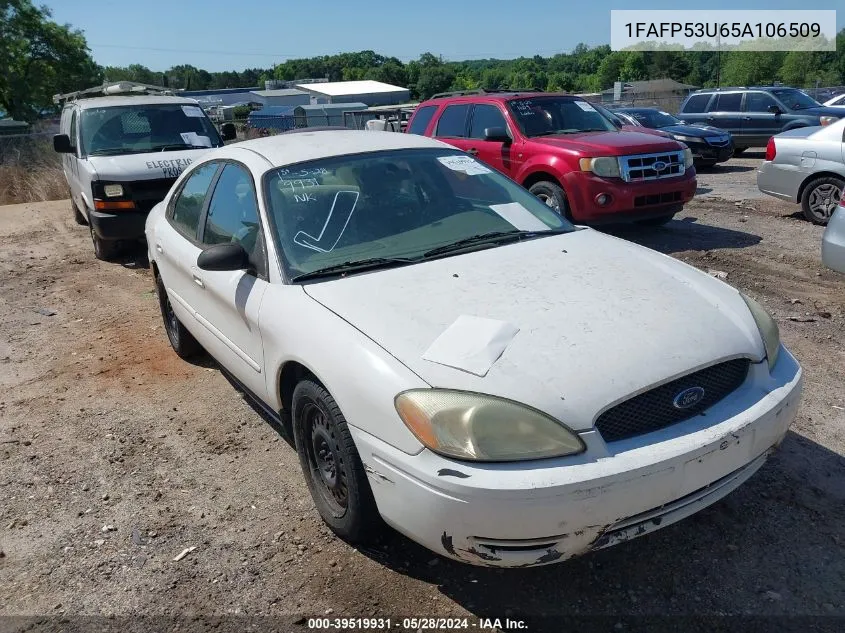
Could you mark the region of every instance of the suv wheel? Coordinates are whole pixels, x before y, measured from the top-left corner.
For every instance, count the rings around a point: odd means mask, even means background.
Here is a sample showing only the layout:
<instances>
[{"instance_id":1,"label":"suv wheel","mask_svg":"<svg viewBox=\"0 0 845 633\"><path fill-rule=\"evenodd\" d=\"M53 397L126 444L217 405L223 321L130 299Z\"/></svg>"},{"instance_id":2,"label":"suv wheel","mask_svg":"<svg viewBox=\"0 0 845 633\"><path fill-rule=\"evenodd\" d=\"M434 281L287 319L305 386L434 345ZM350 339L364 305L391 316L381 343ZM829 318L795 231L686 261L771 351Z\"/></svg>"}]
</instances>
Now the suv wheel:
<instances>
[{"instance_id":1,"label":"suv wheel","mask_svg":"<svg viewBox=\"0 0 845 633\"><path fill-rule=\"evenodd\" d=\"M160 275L156 275L155 282L156 292L158 299L166 333L173 349L180 358L187 359L200 353L202 349L200 345L179 320L172 308L164 285Z\"/></svg>"},{"instance_id":2,"label":"suv wheel","mask_svg":"<svg viewBox=\"0 0 845 633\"><path fill-rule=\"evenodd\" d=\"M554 210L562 216L569 218L569 209L565 191L558 185L548 181L541 181L534 184L529 188L529 192L534 195L550 208Z\"/></svg>"},{"instance_id":3,"label":"suv wheel","mask_svg":"<svg viewBox=\"0 0 845 633\"><path fill-rule=\"evenodd\" d=\"M113 260L121 252L120 243L115 241L103 240L96 235L93 225L89 221L89 229L94 249L95 257L100 260L107 261Z\"/></svg>"},{"instance_id":4,"label":"suv wheel","mask_svg":"<svg viewBox=\"0 0 845 633\"><path fill-rule=\"evenodd\" d=\"M845 181L832 177L820 177L808 183L804 189L801 200L803 214L808 220L816 224L826 225L842 198Z\"/></svg>"},{"instance_id":5,"label":"suv wheel","mask_svg":"<svg viewBox=\"0 0 845 633\"><path fill-rule=\"evenodd\" d=\"M382 523L361 461L344 417L332 396L318 383L313 380L305 379L296 386L292 399L292 414L295 444L307 485L320 515L331 530L344 539L353 543L369 541L379 533Z\"/></svg>"}]
</instances>

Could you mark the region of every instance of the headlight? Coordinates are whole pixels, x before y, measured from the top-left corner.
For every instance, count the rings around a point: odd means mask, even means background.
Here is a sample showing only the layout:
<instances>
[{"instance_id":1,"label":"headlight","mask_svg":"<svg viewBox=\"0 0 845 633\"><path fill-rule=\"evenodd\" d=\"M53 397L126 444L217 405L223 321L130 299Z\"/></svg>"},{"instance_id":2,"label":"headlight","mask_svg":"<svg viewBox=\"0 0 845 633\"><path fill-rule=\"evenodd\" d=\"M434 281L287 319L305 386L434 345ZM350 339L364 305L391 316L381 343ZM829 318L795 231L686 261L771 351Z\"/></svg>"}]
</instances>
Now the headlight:
<instances>
[{"instance_id":1,"label":"headlight","mask_svg":"<svg viewBox=\"0 0 845 633\"><path fill-rule=\"evenodd\" d=\"M685 143L692 143L701 142L700 138L681 135L673 135L673 138L678 141Z\"/></svg>"},{"instance_id":2,"label":"headlight","mask_svg":"<svg viewBox=\"0 0 845 633\"><path fill-rule=\"evenodd\" d=\"M596 157L594 158L581 158L579 164L581 171L590 171L600 177L620 177L619 163L617 157Z\"/></svg>"},{"instance_id":3,"label":"headlight","mask_svg":"<svg viewBox=\"0 0 845 633\"><path fill-rule=\"evenodd\" d=\"M751 298L742 293L739 293L747 305L755 321L762 338L766 352L769 368L771 371L777 360L780 346L779 329L776 323L763 306Z\"/></svg>"},{"instance_id":4,"label":"headlight","mask_svg":"<svg viewBox=\"0 0 845 633\"><path fill-rule=\"evenodd\" d=\"M826 126L833 123L838 120L839 120L839 117L833 116L820 116L820 125L822 126Z\"/></svg>"},{"instance_id":5,"label":"headlight","mask_svg":"<svg viewBox=\"0 0 845 633\"><path fill-rule=\"evenodd\" d=\"M422 389L403 392L395 398L395 406L403 422L426 447L445 456L460 459L478 461L507 461L530 460L575 454L585 450L584 444L576 434L555 420L536 410L509 400L476 393L438 389Z\"/></svg>"},{"instance_id":6,"label":"headlight","mask_svg":"<svg viewBox=\"0 0 845 633\"><path fill-rule=\"evenodd\" d=\"M105 196L110 198L119 197L123 197L124 193L122 185L118 184L109 184L104 186L104 192Z\"/></svg>"},{"instance_id":7,"label":"headlight","mask_svg":"<svg viewBox=\"0 0 845 633\"><path fill-rule=\"evenodd\" d=\"M684 164L686 170L693 166L693 156L692 152L689 148L685 147L683 151L684 153Z\"/></svg>"}]
</instances>

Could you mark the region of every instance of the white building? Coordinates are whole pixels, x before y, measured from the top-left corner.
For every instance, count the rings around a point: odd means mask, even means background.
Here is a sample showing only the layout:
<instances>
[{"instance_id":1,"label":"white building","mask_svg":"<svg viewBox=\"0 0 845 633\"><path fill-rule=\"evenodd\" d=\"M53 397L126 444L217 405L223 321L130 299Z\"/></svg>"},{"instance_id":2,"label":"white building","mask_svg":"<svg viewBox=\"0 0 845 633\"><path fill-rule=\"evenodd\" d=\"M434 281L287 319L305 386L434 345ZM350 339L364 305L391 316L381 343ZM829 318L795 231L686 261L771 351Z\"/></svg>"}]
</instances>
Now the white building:
<instances>
[{"instance_id":1,"label":"white building","mask_svg":"<svg viewBox=\"0 0 845 633\"><path fill-rule=\"evenodd\" d=\"M311 103L311 95L305 91L293 88L286 89L258 90L250 91L251 99L262 103L266 106L307 105Z\"/></svg>"},{"instance_id":2,"label":"white building","mask_svg":"<svg viewBox=\"0 0 845 633\"><path fill-rule=\"evenodd\" d=\"M409 89L371 80L354 81L297 84L297 88L310 94L314 104L321 104L354 103L359 102L371 106L402 104L410 101L410 93Z\"/></svg>"}]
</instances>

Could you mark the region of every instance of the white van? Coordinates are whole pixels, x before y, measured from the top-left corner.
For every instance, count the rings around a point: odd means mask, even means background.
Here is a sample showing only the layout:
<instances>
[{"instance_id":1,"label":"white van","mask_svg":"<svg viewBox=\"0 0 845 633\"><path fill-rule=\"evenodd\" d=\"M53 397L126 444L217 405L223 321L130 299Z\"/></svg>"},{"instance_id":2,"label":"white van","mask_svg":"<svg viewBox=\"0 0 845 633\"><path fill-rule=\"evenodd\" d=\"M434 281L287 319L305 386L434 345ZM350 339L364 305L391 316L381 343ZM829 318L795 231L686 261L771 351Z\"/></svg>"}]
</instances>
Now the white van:
<instances>
[{"instance_id":1,"label":"white van","mask_svg":"<svg viewBox=\"0 0 845 633\"><path fill-rule=\"evenodd\" d=\"M60 133L54 137L54 149L63 155L63 170L69 186L76 222L89 225L96 258L107 260L118 255L122 243L143 239L146 216L150 209L162 200L181 172L204 152L235 136L234 126L224 125L222 137L196 101L178 96L96 96L66 103L61 116Z\"/></svg>"}]
</instances>

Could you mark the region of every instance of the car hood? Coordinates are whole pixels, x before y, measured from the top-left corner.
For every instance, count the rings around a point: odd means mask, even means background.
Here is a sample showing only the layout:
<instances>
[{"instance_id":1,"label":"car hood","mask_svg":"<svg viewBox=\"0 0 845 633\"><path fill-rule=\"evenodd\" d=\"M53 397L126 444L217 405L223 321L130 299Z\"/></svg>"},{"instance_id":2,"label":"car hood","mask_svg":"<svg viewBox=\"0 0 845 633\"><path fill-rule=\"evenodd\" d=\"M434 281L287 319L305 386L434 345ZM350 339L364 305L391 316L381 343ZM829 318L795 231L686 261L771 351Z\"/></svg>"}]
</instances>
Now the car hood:
<instances>
[{"instance_id":1,"label":"car hood","mask_svg":"<svg viewBox=\"0 0 845 633\"><path fill-rule=\"evenodd\" d=\"M681 150L682 148L677 142L669 138L661 139L658 135L637 131L609 131L605 132L589 132L534 138L528 139L532 142L594 156L611 156Z\"/></svg>"},{"instance_id":2,"label":"car hood","mask_svg":"<svg viewBox=\"0 0 845 633\"><path fill-rule=\"evenodd\" d=\"M679 124L677 125L672 125L659 128L659 130L674 134L701 138L714 137L723 137L729 134L725 131L720 129L707 126L700 126Z\"/></svg>"},{"instance_id":3,"label":"car hood","mask_svg":"<svg viewBox=\"0 0 845 633\"><path fill-rule=\"evenodd\" d=\"M138 154L130 154L114 156L89 156L88 160L96 172L99 180L132 181L176 177L187 167L209 150L204 148L180 151L157 152Z\"/></svg>"},{"instance_id":4,"label":"car hood","mask_svg":"<svg viewBox=\"0 0 845 633\"><path fill-rule=\"evenodd\" d=\"M630 125L625 125L620 129L623 131L634 132L646 134L649 134L666 138L671 138L671 134L657 129L647 128L638 126Z\"/></svg>"},{"instance_id":5,"label":"car hood","mask_svg":"<svg viewBox=\"0 0 845 633\"><path fill-rule=\"evenodd\" d=\"M600 411L649 387L725 359L746 356L759 362L765 354L755 322L737 290L689 266L651 250L587 229L560 236L548 237L408 266L304 285L305 293L364 333L433 387L460 389L506 397L541 409L579 430L590 429Z\"/></svg>"}]
</instances>

